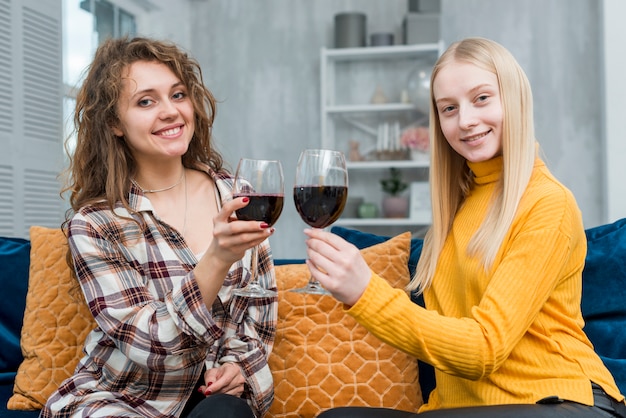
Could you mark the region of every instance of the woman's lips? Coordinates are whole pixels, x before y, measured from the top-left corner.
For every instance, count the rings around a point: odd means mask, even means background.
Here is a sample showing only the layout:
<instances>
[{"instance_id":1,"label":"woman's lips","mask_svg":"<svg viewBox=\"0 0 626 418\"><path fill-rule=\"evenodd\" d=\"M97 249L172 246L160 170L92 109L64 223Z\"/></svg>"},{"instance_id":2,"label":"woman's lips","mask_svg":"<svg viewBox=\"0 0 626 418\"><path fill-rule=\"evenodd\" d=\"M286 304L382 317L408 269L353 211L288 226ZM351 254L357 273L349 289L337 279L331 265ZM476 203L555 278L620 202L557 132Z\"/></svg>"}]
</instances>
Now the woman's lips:
<instances>
[{"instance_id":1,"label":"woman's lips","mask_svg":"<svg viewBox=\"0 0 626 418\"><path fill-rule=\"evenodd\" d=\"M157 131L153 133L156 135L166 137L174 137L179 136L182 131L182 125L178 125L180 126L172 127L165 128Z\"/></svg>"}]
</instances>

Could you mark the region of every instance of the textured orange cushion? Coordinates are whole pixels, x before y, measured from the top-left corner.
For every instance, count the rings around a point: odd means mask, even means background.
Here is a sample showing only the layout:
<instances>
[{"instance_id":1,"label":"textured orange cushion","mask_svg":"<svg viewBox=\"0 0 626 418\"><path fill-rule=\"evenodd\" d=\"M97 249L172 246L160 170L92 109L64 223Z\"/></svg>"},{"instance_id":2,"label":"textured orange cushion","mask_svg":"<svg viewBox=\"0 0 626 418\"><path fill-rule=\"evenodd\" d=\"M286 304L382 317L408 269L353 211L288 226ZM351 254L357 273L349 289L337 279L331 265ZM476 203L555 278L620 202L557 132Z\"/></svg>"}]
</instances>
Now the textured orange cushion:
<instances>
[{"instance_id":1,"label":"textured orange cushion","mask_svg":"<svg viewBox=\"0 0 626 418\"><path fill-rule=\"evenodd\" d=\"M342 406L361 406L386 407L416 412L422 401L418 378L418 367L416 359L382 342L368 332L351 317L343 312L343 306L330 296L304 295L287 291L305 285L309 277L308 268L304 264L277 266L276 273L279 295L277 332L274 349L269 359L275 386L275 398L268 417L314 417L327 408ZM409 281L408 260L411 234L407 232L382 243L365 249L361 251L372 270L389 281L392 286L403 288Z\"/></svg>"},{"instance_id":2,"label":"textured orange cushion","mask_svg":"<svg viewBox=\"0 0 626 418\"><path fill-rule=\"evenodd\" d=\"M78 284L71 276L70 270L66 263L67 241L60 229L53 229L34 226L30 228L31 248L29 284L21 338L21 346L24 359L18 370L14 385L13 395L8 402L8 408L24 410L41 409L52 392L67 378L72 374L82 354L82 346L89 331L95 327L95 322L82 297Z\"/></svg>"}]
</instances>

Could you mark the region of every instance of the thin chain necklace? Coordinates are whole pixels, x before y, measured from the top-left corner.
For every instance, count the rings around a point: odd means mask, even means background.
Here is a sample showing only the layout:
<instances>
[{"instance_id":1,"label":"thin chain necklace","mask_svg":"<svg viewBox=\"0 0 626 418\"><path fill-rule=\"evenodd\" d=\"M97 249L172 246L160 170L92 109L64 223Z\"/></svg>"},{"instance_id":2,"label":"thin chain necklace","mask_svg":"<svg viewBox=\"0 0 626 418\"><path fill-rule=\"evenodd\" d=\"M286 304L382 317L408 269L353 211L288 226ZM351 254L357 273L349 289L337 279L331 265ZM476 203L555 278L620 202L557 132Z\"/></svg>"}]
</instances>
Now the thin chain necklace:
<instances>
[{"instance_id":1,"label":"thin chain necklace","mask_svg":"<svg viewBox=\"0 0 626 418\"><path fill-rule=\"evenodd\" d=\"M156 193L166 191L172 189L177 186L181 183L185 176L185 171L184 166L180 177L176 183L170 186L164 188L158 189L144 189L135 179L131 179L131 180L137 187L141 189L144 194L149 193Z\"/></svg>"},{"instance_id":2,"label":"thin chain necklace","mask_svg":"<svg viewBox=\"0 0 626 418\"><path fill-rule=\"evenodd\" d=\"M140 189L141 189L144 194L149 193L156 193L166 191L172 189L178 185L184 180L185 205L184 211L184 215L182 232L182 236L185 236L186 230L187 221L188 203L188 197L186 177L185 172L185 168L183 167L182 175L176 183L168 187L160 189L151 189L145 190L133 179L130 180Z\"/></svg>"}]
</instances>

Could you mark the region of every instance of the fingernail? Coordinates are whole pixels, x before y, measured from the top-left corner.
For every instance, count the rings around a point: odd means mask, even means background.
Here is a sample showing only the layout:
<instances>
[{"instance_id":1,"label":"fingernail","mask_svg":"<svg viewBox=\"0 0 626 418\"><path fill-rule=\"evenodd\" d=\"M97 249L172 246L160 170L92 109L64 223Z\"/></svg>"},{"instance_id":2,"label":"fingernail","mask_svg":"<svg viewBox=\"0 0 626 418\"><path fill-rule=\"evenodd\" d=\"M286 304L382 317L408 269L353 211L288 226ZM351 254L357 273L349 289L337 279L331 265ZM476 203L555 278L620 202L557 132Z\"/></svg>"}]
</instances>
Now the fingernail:
<instances>
[{"instance_id":1,"label":"fingernail","mask_svg":"<svg viewBox=\"0 0 626 418\"><path fill-rule=\"evenodd\" d=\"M201 393L202 395L203 391L202 388L198 387L200 388L197 389L198 393Z\"/></svg>"},{"instance_id":2,"label":"fingernail","mask_svg":"<svg viewBox=\"0 0 626 418\"><path fill-rule=\"evenodd\" d=\"M208 396L212 394L212 391L208 389L204 392L205 397L206 396Z\"/></svg>"},{"instance_id":3,"label":"fingernail","mask_svg":"<svg viewBox=\"0 0 626 418\"><path fill-rule=\"evenodd\" d=\"M209 382L205 385L208 387L210 387L211 386L213 382Z\"/></svg>"},{"instance_id":4,"label":"fingernail","mask_svg":"<svg viewBox=\"0 0 626 418\"><path fill-rule=\"evenodd\" d=\"M247 197L243 197L243 199L242 199L244 203L245 203L249 202L249 198Z\"/></svg>"},{"instance_id":5,"label":"fingernail","mask_svg":"<svg viewBox=\"0 0 626 418\"><path fill-rule=\"evenodd\" d=\"M266 229L269 228L270 225L265 222L263 222L260 224L260 228L262 229Z\"/></svg>"}]
</instances>

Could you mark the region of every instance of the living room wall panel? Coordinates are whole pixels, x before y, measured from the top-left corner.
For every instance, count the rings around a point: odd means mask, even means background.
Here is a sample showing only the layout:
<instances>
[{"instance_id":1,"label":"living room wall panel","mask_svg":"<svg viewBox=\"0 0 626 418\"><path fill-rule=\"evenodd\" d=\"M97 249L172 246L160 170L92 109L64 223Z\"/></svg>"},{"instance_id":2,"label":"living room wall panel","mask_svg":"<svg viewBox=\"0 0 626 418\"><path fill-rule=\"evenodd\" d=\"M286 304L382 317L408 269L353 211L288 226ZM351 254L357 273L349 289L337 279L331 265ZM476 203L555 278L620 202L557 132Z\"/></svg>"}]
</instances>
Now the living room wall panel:
<instances>
[{"instance_id":1,"label":"living room wall panel","mask_svg":"<svg viewBox=\"0 0 626 418\"><path fill-rule=\"evenodd\" d=\"M62 27L61 0L0 0L0 113L2 120L0 136L0 234L6 236L27 237L30 225L42 225L58 227L63 218L64 205L59 195L60 185L56 179L63 166L62 107Z\"/></svg>"},{"instance_id":2,"label":"living room wall panel","mask_svg":"<svg viewBox=\"0 0 626 418\"><path fill-rule=\"evenodd\" d=\"M393 32L401 43L401 22L408 9L408 0L315 0L290 0L242 1L193 0L190 49L202 64L207 84L220 100L214 133L230 164L242 156L279 158L284 162L286 185L291 186L298 153L302 148L320 146L319 50L333 45L333 17L337 12L360 11L367 15L367 33ZM527 72L535 95L536 132L550 168L574 193L581 207L586 227L591 227L604 223L603 151L601 25L600 13L602 1L586 0L441 0L441 35L446 45L462 36L488 36L502 43L513 52ZM277 257L296 258L304 256L303 225L293 207L288 186L286 205L271 243Z\"/></svg>"},{"instance_id":3,"label":"living room wall panel","mask_svg":"<svg viewBox=\"0 0 626 418\"><path fill-rule=\"evenodd\" d=\"M442 38L446 44L465 36L484 36L500 42L514 54L527 74L533 89L536 136L541 145L546 162L555 176L571 189L577 199L586 227L596 226L605 222L604 174L603 89L602 79L603 71L601 16L602 2L595 0L527 0L523 1L503 0L442 0Z\"/></svg>"}]
</instances>

